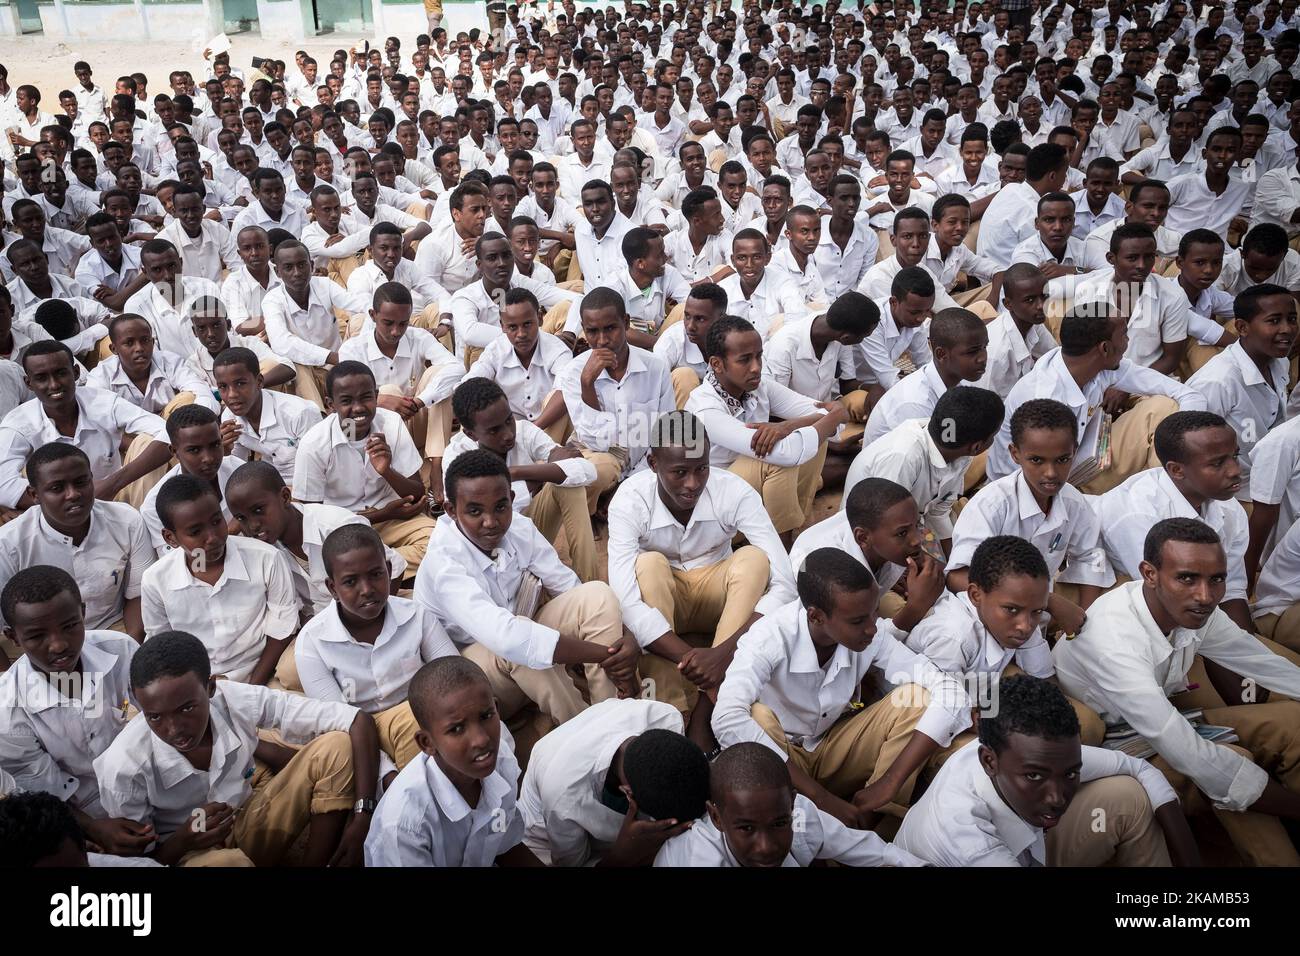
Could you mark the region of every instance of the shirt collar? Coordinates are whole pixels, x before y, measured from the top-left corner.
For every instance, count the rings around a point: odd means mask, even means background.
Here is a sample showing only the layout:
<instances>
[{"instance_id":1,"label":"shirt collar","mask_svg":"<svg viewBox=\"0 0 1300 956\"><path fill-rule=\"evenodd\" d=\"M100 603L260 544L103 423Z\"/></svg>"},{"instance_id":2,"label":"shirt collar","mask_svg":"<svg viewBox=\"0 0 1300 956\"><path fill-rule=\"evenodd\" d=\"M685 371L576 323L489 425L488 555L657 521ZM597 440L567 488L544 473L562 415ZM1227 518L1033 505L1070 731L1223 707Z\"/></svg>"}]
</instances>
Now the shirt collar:
<instances>
[{"instance_id":1,"label":"shirt collar","mask_svg":"<svg viewBox=\"0 0 1300 956\"><path fill-rule=\"evenodd\" d=\"M386 604L384 622L372 645L376 649L391 639L396 632L415 616L417 606L412 602L389 600ZM321 614L328 622L329 626L323 628L316 636L321 640L339 643L357 643L343 623L339 615L339 606L336 599Z\"/></svg>"},{"instance_id":2,"label":"shirt collar","mask_svg":"<svg viewBox=\"0 0 1300 956\"><path fill-rule=\"evenodd\" d=\"M240 744L239 737L230 726L226 716L227 707L219 681L210 702L209 719L212 738L212 754L208 772L224 767L229 757L238 751ZM152 763L164 788L169 789L178 785L191 776L199 772L182 754L164 741L151 730L148 735L152 756Z\"/></svg>"},{"instance_id":3,"label":"shirt collar","mask_svg":"<svg viewBox=\"0 0 1300 956\"><path fill-rule=\"evenodd\" d=\"M1038 862L1046 863L1043 831L1027 823L1005 802L994 786L993 782L978 761L973 760L974 793L989 809L990 817L999 837L1011 853L1018 857L1027 849Z\"/></svg>"}]
</instances>

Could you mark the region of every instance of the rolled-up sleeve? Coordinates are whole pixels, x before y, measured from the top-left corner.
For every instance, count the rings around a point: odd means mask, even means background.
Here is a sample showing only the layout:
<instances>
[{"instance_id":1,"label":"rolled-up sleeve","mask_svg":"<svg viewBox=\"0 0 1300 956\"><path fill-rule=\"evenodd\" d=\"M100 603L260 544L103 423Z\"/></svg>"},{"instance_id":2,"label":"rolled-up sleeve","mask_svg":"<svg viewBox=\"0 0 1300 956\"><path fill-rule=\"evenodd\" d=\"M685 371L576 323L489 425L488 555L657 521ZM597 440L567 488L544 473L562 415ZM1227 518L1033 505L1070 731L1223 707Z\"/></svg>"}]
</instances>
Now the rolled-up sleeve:
<instances>
[{"instance_id":1,"label":"rolled-up sleeve","mask_svg":"<svg viewBox=\"0 0 1300 956\"><path fill-rule=\"evenodd\" d=\"M892 634L880 633L877 637L878 651L874 663L892 684L915 683L925 688L931 695L925 711L915 729L945 748L956 735L971 725L971 701L965 690L957 680L941 672L931 661L908 648L901 640L892 639Z\"/></svg>"}]
</instances>

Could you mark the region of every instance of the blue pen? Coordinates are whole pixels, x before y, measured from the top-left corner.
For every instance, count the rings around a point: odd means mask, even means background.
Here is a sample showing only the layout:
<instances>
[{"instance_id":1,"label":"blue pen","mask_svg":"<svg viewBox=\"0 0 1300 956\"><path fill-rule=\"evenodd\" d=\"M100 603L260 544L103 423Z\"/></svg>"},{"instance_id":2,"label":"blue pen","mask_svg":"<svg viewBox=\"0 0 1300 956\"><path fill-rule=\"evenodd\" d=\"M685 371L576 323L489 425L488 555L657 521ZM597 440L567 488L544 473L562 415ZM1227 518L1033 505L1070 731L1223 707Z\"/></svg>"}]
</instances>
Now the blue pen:
<instances>
[{"instance_id":1,"label":"blue pen","mask_svg":"<svg viewBox=\"0 0 1300 956\"><path fill-rule=\"evenodd\" d=\"M1062 538L1062 533L1058 532L1052 540L1049 546L1049 552L1053 552L1060 545Z\"/></svg>"}]
</instances>

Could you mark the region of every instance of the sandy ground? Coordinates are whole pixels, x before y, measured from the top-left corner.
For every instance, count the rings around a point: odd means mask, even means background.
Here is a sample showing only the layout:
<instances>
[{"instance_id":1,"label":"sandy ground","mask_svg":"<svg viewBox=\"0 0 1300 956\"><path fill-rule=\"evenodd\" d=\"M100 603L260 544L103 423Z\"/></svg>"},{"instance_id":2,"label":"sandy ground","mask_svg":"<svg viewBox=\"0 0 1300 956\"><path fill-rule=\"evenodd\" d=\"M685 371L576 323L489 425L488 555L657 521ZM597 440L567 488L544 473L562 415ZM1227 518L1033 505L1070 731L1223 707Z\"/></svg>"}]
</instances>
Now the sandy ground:
<instances>
[{"instance_id":1,"label":"sandy ground","mask_svg":"<svg viewBox=\"0 0 1300 956\"><path fill-rule=\"evenodd\" d=\"M57 95L60 90L76 88L73 63L83 59L90 63L97 83L110 95L115 77L126 73L143 72L149 79L150 94L167 91L167 76L174 69L189 69L200 82L207 75L206 63L189 38L130 44L76 40L64 41L37 37L7 38L0 49L0 60L8 70L10 85L32 84L42 91L42 107L52 113L59 113ZM321 62L327 62L335 51L361 42L363 38L335 35L298 42L266 40L259 37L235 35L232 39L231 62L246 73L251 69L251 56L281 59L291 64L295 50L304 49Z\"/></svg>"}]
</instances>

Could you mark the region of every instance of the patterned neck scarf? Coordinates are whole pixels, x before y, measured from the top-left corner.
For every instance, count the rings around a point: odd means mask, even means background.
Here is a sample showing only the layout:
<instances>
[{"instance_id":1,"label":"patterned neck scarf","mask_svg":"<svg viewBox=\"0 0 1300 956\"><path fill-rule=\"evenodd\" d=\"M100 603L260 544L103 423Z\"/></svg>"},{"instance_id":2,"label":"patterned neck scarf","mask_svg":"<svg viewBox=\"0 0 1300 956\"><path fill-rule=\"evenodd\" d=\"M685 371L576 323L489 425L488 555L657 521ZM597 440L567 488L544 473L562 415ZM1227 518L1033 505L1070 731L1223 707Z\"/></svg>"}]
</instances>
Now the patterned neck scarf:
<instances>
[{"instance_id":1,"label":"patterned neck scarf","mask_svg":"<svg viewBox=\"0 0 1300 956\"><path fill-rule=\"evenodd\" d=\"M752 393L746 393L738 400L718 381L711 367L706 371L705 380L723 400L729 413L736 418L743 418L746 404Z\"/></svg>"}]
</instances>

